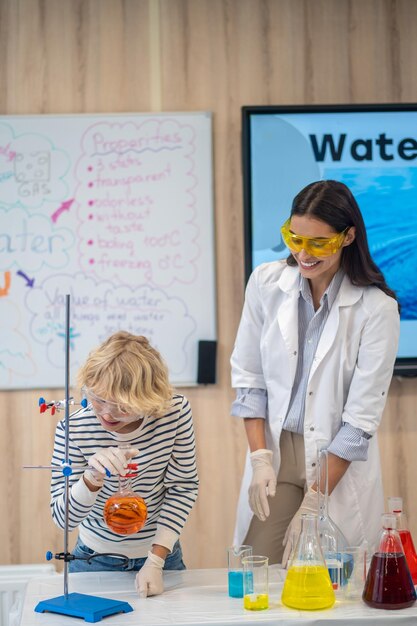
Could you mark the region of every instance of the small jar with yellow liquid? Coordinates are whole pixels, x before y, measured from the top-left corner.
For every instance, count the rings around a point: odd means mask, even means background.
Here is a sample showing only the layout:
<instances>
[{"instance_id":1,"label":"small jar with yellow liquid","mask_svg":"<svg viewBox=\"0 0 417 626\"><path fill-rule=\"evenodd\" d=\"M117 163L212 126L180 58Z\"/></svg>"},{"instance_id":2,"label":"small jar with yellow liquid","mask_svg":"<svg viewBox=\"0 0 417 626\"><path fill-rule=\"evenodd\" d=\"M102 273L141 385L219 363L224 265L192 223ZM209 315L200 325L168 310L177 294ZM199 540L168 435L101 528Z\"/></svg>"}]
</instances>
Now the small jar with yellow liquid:
<instances>
[{"instance_id":1,"label":"small jar with yellow liquid","mask_svg":"<svg viewBox=\"0 0 417 626\"><path fill-rule=\"evenodd\" d=\"M248 610L256 611L268 609L269 605L268 584L268 557L258 555L242 557L243 575L244 608Z\"/></svg>"},{"instance_id":2,"label":"small jar with yellow liquid","mask_svg":"<svg viewBox=\"0 0 417 626\"><path fill-rule=\"evenodd\" d=\"M317 529L317 515L301 515L301 529L285 580L281 599L283 604L288 607L301 610L320 610L333 607L335 600L335 595L333 587L320 545Z\"/></svg>"}]
</instances>

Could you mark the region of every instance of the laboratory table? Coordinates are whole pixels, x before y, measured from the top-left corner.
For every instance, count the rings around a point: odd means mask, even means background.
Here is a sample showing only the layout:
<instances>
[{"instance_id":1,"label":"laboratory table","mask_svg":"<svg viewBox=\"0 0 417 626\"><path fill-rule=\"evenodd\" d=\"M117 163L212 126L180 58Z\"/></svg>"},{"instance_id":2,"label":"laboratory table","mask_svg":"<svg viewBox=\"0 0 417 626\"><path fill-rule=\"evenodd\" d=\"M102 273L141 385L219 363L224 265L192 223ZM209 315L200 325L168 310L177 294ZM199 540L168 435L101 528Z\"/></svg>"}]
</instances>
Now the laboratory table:
<instances>
[{"instance_id":1,"label":"laboratory table","mask_svg":"<svg viewBox=\"0 0 417 626\"><path fill-rule=\"evenodd\" d=\"M373 626L386 625L417 626L417 603L408 609L389 611L368 608L361 600L353 602L337 601L333 608L325 611L300 611L288 609L281 604L280 599L283 581L285 575L278 566L271 566L270 571L270 609L254 613L243 609L243 600L229 598L227 592L227 569L192 570L164 572L165 591L163 595L144 599L138 597L134 588L135 572L122 573L118 572L75 573L69 575L69 591L100 596L128 602L134 610L130 613L113 615L97 623L109 626L190 626L199 625L228 626L232 624L242 624L249 626L272 624L282 626L333 624L337 626ZM39 577L29 581L25 597L21 622L21 626L79 626L85 620L49 613L35 613L34 608L40 600L49 599L63 594L63 575L51 577Z\"/></svg>"}]
</instances>

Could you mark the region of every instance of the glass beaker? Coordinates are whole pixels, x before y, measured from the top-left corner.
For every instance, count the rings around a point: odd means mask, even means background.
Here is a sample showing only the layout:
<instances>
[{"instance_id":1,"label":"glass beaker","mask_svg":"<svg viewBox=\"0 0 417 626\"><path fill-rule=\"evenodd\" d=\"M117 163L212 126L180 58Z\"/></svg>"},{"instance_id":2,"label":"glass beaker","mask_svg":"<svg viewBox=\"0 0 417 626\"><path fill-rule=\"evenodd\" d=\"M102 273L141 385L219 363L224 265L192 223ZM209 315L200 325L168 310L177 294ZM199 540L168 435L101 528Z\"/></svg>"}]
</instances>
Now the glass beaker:
<instances>
[{"instance_id":1,"label":"glass beaker","mask_svg":"<svg viewBox=\"0 0 417 626\"><path fill-rule=\"evenodd\" d=\"M333 587L337 591L345 583L343 572L350 565L343 560L348 558L345 549L347 542L342 532L330 516L329 511L328 465L328 451L320 446L320 442L318 442L317 457L317 479L318 501L318 520L317 524L319 539L325 561L328 568Z\"/></svg>"},{"instance_id":2,"label":"glass beaker","mask_svg":"<svg viewBox=\"0 0 417 626\"><path fill-rule=\"evenodd\" d=\"M343 598L350 600L356 600L361 598L366 578L367 562L367 542L365 541L361 546L347 546L342 554L343 558Z\"/></svg>"},{"instance_id":3,"label":"glass beaker","mask_svg":"<svg viewBox=\"0 0 417 626\"><path fill-rule=\"evenodd\" d=\"M374 608L389 609L399 609L411 606L416 601L416 594L404 553L400 537L396 529L396 516L392 514L386 514L381 517L383 527L380 537L378 549L373 556L367 576L362 598L367 605Z\"/></svg>"},{"instance_id":4,"label":"glass beaker","mask_svg":"<svg viewBox=\"0 0 417 626\"><path fill-rule=\"evenodd\" d=\"M388 512L396 515L396 528L400 536L404 552L414 585L417 585L417 556L412 537L408 527L406 515L403 511L403 502L401 497L388 497Z\"/></svg>"},{"instance_id":5,"label":"glass beaker","mask_svg":"<svg viewBox=\"0 0 417 626\"><path fill-rule=\"evenodd\" d=\"M252 556L252 546L244 545L237 546L232 546L227 549L228 563L228 593L230 597L239 598L243 598L243 571L242 558Z\"/></svg>"},{"instance_id":6,"label":"glass beaker","mask_svg":"<svg viewBox=\"0 0 417 626\"><path fill-rule=\"evenodd\" d=\"M263 610L268 609L269 605L268 584L268 557L259 555L255 555L242 558L243 572L244 608L248 610Z\"/></svg>"},{"instance_id":7,"label":"glass beaker","mask_svg":"<svg viewBox=\"0 0 417 626\"><path fill-rule=\"evenodd\" d=\"M305 610L313 610L324 609L332 607L335 601L335 593L320 545L317 529L317 516L311 514L307 515L303 514L301 518L301 530L292 556L283 588L281 599L284 605L291 608Z\"/></svg>"},{"instance_id":8,"label":"glass beaker","mask_svg":"<svg viewBox=\"0 0 417 626\"><path fill-rule=\"evenodd\" d=\"M137 475L134 471L138 468L138 463L130 463L126 466L132 471L124 476L119 475L119 488L118 492L106 501L103 512L104 519L108 527L114 532L120 535L128 535L136 533L144 526L147 518L147 507L143 498L133 491L131 484L131 478Z\"/></svg>"}]
</instances>

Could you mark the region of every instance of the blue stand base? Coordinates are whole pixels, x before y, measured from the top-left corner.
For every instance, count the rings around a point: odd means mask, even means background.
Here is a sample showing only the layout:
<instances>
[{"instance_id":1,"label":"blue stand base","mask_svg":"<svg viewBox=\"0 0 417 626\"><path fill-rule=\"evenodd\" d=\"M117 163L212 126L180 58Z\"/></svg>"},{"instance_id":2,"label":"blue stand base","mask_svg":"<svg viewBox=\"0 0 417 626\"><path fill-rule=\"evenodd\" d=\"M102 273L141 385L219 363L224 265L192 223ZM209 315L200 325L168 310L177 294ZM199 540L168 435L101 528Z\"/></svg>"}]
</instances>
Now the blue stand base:
<instances>
[{"instance_id":1,"label":"blue stand base","mask_svg":"<svg viewBox=\"0 0 417 626\"><path fill-rule=\"evenodd\" d=\"M124 612L125 613L132 612L133 608L126 602L109 599L95 596L76 593L70 593L70 594L57 597L39 602L35 608L35 612L51 612L74 617L82 618L87 622L95 623L99 621L104 617Z\"/></svg>"}]
</instances>

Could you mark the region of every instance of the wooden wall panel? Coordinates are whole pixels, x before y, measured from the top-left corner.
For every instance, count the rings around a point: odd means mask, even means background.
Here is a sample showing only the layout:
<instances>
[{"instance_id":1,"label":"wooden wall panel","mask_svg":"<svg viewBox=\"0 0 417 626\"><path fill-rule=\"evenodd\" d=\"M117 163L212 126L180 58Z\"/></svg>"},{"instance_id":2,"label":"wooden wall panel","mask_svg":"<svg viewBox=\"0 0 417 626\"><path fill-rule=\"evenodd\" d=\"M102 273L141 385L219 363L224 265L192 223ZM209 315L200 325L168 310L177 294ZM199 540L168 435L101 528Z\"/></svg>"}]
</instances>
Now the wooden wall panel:
<instances>
[{"instance_id":1,"label":"wooden wall panel","mask_svg":"<svg viewBox=\"0 0 417 626\"><path fill-rule=\"evenodd\" d=\"M417 539L417 514L416 475L417 465L416 460L417 440L417 386L416 379L396 378L392 382L386 408L378 436L382 463L385 496L401 496L404 500L404 505L413 535Z\"/></svg>"},{"instance_id":2,"label":"wooden wall panel","mask_svg":"<svg viewBox=\"0 0 417 626\"><path fill-rule=\"evenodd\" d=\"M417 100L417 37L417 2L407 0L0 0L0 114L212 110L214 127L213 145L218 317L218 385L184 390L193 407L201 482L200 495L182 536L186 561L189 567L208 567L225 565L225 546L231 541L238 491L246 444L241 423L229 416L231 400L229 359L240 315L244 295L242 189L240 140L242 104L409 102ZM0 519L0 563L42 562L45 550L62 551L62 533L54 527L49 514L49 474L20 470L22 463L48 463L51 452L55 420L37 413L38 390L21 392L0 392L0 496L5 513ZM417 537L417 500L413 499L415 479L414 451L417 447L417 386L415 380L393 380L380 432L380 442L386 494L404 496L413 531ZM62 391L53 390L52 397L62 397Z\"/></svg>"},{"instance_id":3,"label":"wooden wall panel","mask_svg":"<svg viewBox=\"0 0 417 626\"><path fill-rule=\"evenodd\" d=\"M1 0L0 5L0 21L4 29L2 43L7 63L2 65L0 81L0 104L2 113L83 113L109 111L147 111L150 105L149 94L150 65L149 54L149 6L147 0Z\"/></svg>"}]
</instances>

